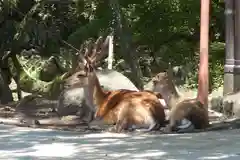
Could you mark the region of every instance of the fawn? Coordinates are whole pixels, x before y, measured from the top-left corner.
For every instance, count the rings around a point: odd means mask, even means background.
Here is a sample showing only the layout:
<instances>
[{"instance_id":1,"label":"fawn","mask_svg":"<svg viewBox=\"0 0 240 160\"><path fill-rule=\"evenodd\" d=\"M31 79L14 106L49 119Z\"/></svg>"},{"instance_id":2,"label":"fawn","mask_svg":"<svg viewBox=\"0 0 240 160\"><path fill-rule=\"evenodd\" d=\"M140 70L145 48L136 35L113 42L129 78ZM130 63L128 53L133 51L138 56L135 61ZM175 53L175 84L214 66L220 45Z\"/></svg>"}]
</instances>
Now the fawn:
<instances>
[{"instance_id":1,"label":"fawn","mask_svg":"<svg viewBox=\"0 0 240 160\"><path fill-rule=\"evenodd\" d=\"M180 95L176 89L175 85L173 81L173 74L171 69L170 68L166 71L160 73L153 78L154 92L159 92L162 96L168 106L170 110L169 121L169 125L167 126L165 131L169 132L176 131L179 129L179 132L185 132L184 130L188 131L193 130L193 127L196 129L205 129L209 124L208 117L208 113L207 109L203 105L197 98L185 99L181 96ZM181 128L182 123L187 120L189 122L188 125ZM187 128L193 125L192 129Z\"/></svg>"}]
</instances>

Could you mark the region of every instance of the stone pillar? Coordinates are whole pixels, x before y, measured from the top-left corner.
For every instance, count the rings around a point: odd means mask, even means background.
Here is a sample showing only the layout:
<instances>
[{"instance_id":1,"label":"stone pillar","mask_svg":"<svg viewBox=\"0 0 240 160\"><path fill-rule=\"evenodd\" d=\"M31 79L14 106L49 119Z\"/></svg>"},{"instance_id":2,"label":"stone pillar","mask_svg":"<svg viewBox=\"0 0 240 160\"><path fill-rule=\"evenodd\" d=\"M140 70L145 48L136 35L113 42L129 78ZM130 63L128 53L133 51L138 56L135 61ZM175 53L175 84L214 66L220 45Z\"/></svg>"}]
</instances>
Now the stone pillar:
<instances>
[{"instance_id":1,"label":"stone pillar","mask_svg":"<svg viewBox=\"0 0 240 160\"><path fill-rule=\"evenodd\" d=\"M240 117L240 102L239 95L240 97L240 92L236 92L240 90L240 0L225 0L225 12L226 22L225 20L226 26L226 51L225 55L226 55L224 70L225 74L224 75L224 96L223 100L224 114L230 116L235 116ZM225 95L229 93L235 93L233 94Z\"/></svg>"},{"instance_id":2,"label":"stone pillar","mask_svg":"<svg viewBox=\"0 0 240 160\"><path fill-rule=\"evenodd\" d=\"M225 34L226 34L225 38L226 46L225 57L224 76L224 90L223 94L225 95L234 91L234 67L235 63L234 52L234 9L234 0L225 0L225 21L226 27Z\"/></svg>"},{"instance_id":3,"label":"stone pillar","mask_svg":"<svg viewBox=\"0 0 240 160\"><path fill-rule=\"evenodd\" d=\"M235 23L234 28L234 46L234 57L235 61L234 68L234 90L232 91L236 92L240 90L240 0L234 0L235 11L234 22Z\"/></svg>"}]
</instances>

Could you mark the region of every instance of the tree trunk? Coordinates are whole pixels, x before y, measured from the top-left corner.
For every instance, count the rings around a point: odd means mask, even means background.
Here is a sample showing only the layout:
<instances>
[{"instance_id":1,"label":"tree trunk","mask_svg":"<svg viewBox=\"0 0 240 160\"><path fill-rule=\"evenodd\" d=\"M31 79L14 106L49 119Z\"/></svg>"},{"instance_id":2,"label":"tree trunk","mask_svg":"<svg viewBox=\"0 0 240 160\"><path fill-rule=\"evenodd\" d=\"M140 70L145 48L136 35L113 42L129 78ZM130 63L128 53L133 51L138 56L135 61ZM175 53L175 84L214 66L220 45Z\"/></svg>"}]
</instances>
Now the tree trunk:
<instances>
[{"instance_id":1,"label":"tree trunk","mask_svg":"<svg viewBox=\"0 0 240 160\"><path fill-rule=\"evenodd\" d=\"M143 84L141 80L142 76L142 74L139 63L138 62L136 52L132 52L130 45L131 43L131 35L128 28L126 23L127 23L123 16L121 12L120 6L118 2L118 0L110 0L110 7L111 7L113 11L113 15L116 22L115 27L119 36L120 40L120 45L121 51L123 55L124 59L130 67L132 71L132 74L130 78L137 87L141 90L143 89Z\"/></svg>"},{"instance_id":2,"label":"tree trunk","mask_svg":"<svg viewBox=\"0 0 240 160\"><path fill-rule=\"evenodd\" d=\"M0 69L0 98L1 104L6 104L13 101L13 98L12 93L10 88L5 80L4 75L4 71L3 73L2 69Z\"/></svg>"},{"instance_id":3,"label":"tree trunk","mask_svg":"<svg viewBox=\"0 0 240 160\"><path fill-rule=\"evenodd\" d=\"M17 92L18 100L21 100L22 96L20 86L20 81L21 67L22 67L18 61L16 57L16 54L12 54L11 57L13 64L16 70L16 75L13 76L13 78L17 86Z\"/></svg>"}]
</instances>

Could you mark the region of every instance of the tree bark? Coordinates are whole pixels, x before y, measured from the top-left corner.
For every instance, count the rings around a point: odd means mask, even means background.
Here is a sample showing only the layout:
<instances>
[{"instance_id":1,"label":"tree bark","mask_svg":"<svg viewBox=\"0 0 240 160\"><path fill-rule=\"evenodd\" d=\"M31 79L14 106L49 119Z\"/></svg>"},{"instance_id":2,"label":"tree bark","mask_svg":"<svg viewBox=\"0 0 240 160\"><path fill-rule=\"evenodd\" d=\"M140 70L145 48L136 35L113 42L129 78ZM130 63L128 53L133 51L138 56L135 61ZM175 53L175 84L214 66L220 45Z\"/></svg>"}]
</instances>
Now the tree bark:
<instances>
[{"instance_id":1,"label":"tree bark","mask_svg":"<svg viewBox=\"0 0 240 160\"><path fill-rule=\"evenodd\" d=\"M13 101L13 98L11 90L7 83L6 81L5 83L3 72L1 68L0 70L0 98L1 104L6 104Z\"/></svg>"},{"instance_id":2,"label":"tree bark","mask_svg":"<svg viewBox=\"0 0 240 160\"><path fill-rule=\"evenodd\" d=\"M21 68L20 70L21 66L22 67L18 61L15 54L12 54L11 57L13 64L16 70L16 75L13 76L13 78L17 86L17 92L18 100L21 100L22 96L20 86L20 81L19 83L20 79Z\"/></svg>"},{"instance_id":3,"label":"tree bark","mask_svg":"<svg viewBox=\"0 0 240 160\"><path fill-rule=\"evenodd\" d=\"M110 0L110 7L112 8L113 12L114 19L116 22L115 27L119 36L120 40L120 45L121 51L123 55L124 59L130 67L132 71L131 77L130 78L137 87L138 89L142 90L143 88L143 84L141 80L142 78L142 72L139 63L137 59L138 58L136 52L132 52L130 44L131 44L131 35L127 26L127 23L124 17L121 12L120 6L118 2L118 0Z\"/></svg>"}]
</instances>

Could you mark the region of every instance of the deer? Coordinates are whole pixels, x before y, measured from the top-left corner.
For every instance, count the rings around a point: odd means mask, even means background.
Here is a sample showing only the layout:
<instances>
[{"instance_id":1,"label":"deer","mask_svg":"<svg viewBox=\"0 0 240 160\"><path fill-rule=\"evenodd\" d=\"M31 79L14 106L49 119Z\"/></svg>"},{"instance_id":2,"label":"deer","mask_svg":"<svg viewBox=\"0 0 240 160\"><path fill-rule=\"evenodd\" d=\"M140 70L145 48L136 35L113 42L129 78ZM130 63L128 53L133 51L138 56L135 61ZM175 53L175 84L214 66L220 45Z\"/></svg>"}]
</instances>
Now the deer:
<instances>
[{"instance_id":1,"label":"deer","mask_svg":"<svg viewBox=\"0 0 240 160\"><path fill-rule=\"evenodd\" d=\"M77 62L80 57L80 61L81 59L79 54L83 52L84 45L85 45L88 40L81 44L80 49L76 55L75 56L74 60L74 64L70 70L65 74L64 75L65 78L70 77L72 78L65 79L64 88L58 97L58 102L55 108L60 119L65 116L69 116L70 115L74 116L79 120L83 119L88 125L91 121L92 123L94 113L92 108L94 108L91 104L86 101L86 97L84 95L84 91L83 87L79 86L78 83L79 80L77 76L74 75L75 72L81 70L83 66L83 64ZM102 87L106 90L126 89L135 90L137 91L138 89L130 80L121 73L114 70L106 69L96 70L96 74L100 82ZM97 58L98 63L101 59L104 59L107 54L106 50L105 49L102 55L97 57ZM109 41L109 37L108 35L104 42L104 45L108 45ZM96 68L99 67L100 63L94 65ZM113 84L112 81L119 81Z\"/></svg>"},{"instance_id":2,"label":"deer","mask_svg":"<svg viewBox=\"0 0 240 160\"><path fill-rule=\"evenodd\" d=\"M101 56L101 52L104 48L104 42L99 48L102 38L103 37L99 37L92 48L91 46L86 49L84 55L79 54L80 61L79 66L82 66L76 72L66 79L66 83L71 86L71 79L75 79L77 77L79 83L73 82L80 87L83 87L86 100L89 105L95 111L94 118L99 121L103 120L104 123L114 125L113 130L118 133L122 131L122 130L126 130L134 126L147 127L146 131L150 131L158 129L166 124L165 118L165 114L164 109L158 98L161 94L157 94L151 91L140 91L124 89L119 89L115 90L107 91L102 88L98 78L96 74L96 70L95 66L96 62L98 56ZM85 63L82 65L81 61Z\"/></svg>"},{"instance_id":3,"label":"deer","mask_svg":"<svg viewBox=\"0 0 240 160\"><path fill-rule=\"evenodd\" d=\"M174 132L175 131L179 133L184 132L191 132L195 130L193 129L204 129L208 127L209 125L208 115L208 111L204 105L197 99L199 98L183 98L177 90L173 81L173 73L170 67L167 70L156 75L153 79L153 91L155 92L159 92L162 96L170 110L169 117L169 123L166 127L165 130L166 133Z\"/></svg>"}]
</instances>

